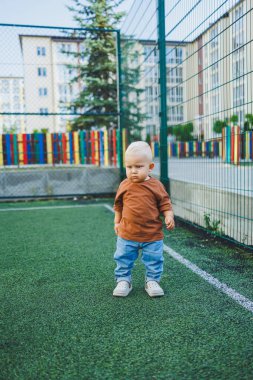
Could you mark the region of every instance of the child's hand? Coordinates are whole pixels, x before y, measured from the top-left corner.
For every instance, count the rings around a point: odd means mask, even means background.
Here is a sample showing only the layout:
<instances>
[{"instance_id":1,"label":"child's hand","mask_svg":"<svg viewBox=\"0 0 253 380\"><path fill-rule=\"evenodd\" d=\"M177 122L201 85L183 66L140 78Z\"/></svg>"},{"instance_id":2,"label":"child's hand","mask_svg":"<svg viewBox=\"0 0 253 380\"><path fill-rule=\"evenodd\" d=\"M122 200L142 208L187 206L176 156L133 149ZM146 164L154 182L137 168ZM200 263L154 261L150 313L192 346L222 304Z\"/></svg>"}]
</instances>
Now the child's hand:
<instances>
[{"instance_id":1,"label":"child's hand","mask_svg":"<svg viewBox=\"0 0 253 380\"><path fill-rule=\"evenodd\" d=\"M165 219L166 228L167 230L171 230L174 229L175 225L174 218L171 216L166 216Z\"/></svg>"},{"instance_id":2,"label":"child's hand","mask_svg":"<svg viewBox=\"0 0 253 380\"><path fill-rule=\"evenodd\" d=\"M120 223L115 223L114 226L114 230L116 235L118 235L118 231Z\"/></svg>"}]
</instances>

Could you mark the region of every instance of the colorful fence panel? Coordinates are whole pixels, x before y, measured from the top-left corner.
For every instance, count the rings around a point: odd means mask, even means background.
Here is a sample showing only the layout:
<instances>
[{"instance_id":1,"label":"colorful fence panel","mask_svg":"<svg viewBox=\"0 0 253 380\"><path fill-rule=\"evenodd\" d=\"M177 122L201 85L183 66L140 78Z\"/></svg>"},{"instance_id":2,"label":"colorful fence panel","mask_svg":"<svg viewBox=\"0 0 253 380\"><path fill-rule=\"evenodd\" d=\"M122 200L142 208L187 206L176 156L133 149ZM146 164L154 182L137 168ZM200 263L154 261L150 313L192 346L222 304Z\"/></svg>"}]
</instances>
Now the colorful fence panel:
<instances>
[{"instance_id":1,"label":"colorful fence panel","mask_svg":"<svg viewBox=\"0 0 253 380\"><path fill-rule=\"evenodd\" d=\"M119 162L119 137L119 132L115 130L100 130L98 131L85 131L62 133L51 133L17 134L19 135L11 134L0 135L0 166L11 166L30 165L34 164L38 165L73 164L73 165L86 164L110 166L110 165L117 166ZM125 150L126 144L126 133L123 129L123 145Z\"/></svg>"},{"instance_id":2,"label":"colorful fence panel","mask_svg":"<svg viewBox=\"0 0 253 380\"><path fill-rule=\"evenodd\" d=\"M89 164L103 166L117 166L119 162L119 131L113 130L85 131L62 133L11 134L0 135L0 166L18 166L35 164L39 165L72 164L70 165ZM239 126L227 127L223 129L222 138L218 140L206 141L174 142L168 143L168 154L169 158L174 157L179 158L202 157L212 158L217 157L222 158L224 162L234 164L239 164L241 160L253 161L253 132L249 131L241 134ZM156 141L151 141L151 147L154 157L159 157L159 143ZM126 132L124 129L122 142L123 144L123 157L127 145Z\"/></svg>"},{"instance_id":3,"label":"colorful fence panel","mask_svg":"<svg viewBox=\"0 0 253 380\"><path fill-rule=\"evenodd\" d=\"M188 142L172 142L168 143L168 157L170 158L174 157L178 158L201 157L210 157L208 158L217 157L221 157L222 147L220 141L209 141L205 142L192 141ZM152 142L151 145L152 151L155 157L159 156L159 142Z\"/></svg>"},{"instance_id":4,"label":"colorful fence panel","mask_svg":"<svg viewBox=\"0 0 253 380\"><path fill-rule=\"evenodd\" d=\"M227 127L223 128L222 151L223 149L222 157L224 162L229 163L235 164L239 164L241 160L252 161L253 159L253 153L252 149L253 143L253 131L248 131L242 134L240 132L240 126L234 126L232 127Z\"/></svg>"},{"instance_id":5,"label":"colorful fence panel","mask_svg":"<svg viewBox=\"0 0 253 380\"><path fill-rule=\"evenodd\" d=\"M223 137L217 140L203 141L177 142L168 142L168 158L174 158L202 157L213 158L217 157L222 158L223 162L234 164L239 164L241 160L252 161L253 159L253 131L248 131L242 134L240 131L240 127L236 126L232 127L227 127L223 128L222 136ZM154 157L159 157L159 143L156 141L151 142L151 147Z\"/></svg>"}]
</instances>

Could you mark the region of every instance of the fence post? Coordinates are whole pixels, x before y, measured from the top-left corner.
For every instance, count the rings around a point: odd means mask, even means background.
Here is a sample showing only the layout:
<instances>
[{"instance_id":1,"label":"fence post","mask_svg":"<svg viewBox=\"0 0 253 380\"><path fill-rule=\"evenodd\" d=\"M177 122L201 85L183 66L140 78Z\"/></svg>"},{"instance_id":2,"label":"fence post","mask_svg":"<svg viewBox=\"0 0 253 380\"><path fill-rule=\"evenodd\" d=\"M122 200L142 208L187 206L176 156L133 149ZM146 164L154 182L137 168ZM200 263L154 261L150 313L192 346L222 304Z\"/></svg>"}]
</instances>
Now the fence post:
<instances>
[{"instance_id":1,"label":"fence post","mask_svg":"<svg viewBox=\"0 0 253 380\"><path fill-rule=\"evenodd\" d=\"M3 166L4 165L4 161L3 148L3 135L0 135L0 166Z\"/></svg>"},{"instance_id":2,"label":"fence post","mask_svg":"<svg viewBox=\"0 0 253 380\"><path fill-rule=\"evenodd\" d=\"M118 110L119 132L119 139L118 143L119 153L118 151L119 156L120 176L121 180L123 180L125 176L124 170L123 155L123 144L122 140L123 126L123 112L122 91L122 81L121 52L121 36L120 31L119 29L116 33L117 45L117 66L118 82L117 80L118 88Z\"/></svg>"},{"instance_id":3,"label":"fence post","mask_svg":"<svg viewBox=\"0 0 253 380\"><path fill-rule=\"evenodd\" d=\"M167 96L166 73L166 51L165 28L165 7L164 0L157 0L157 19L158 39L159 61L159 69L160 103L160 178L166 189L170 192L169 186L168 169L168 159L167 136Z\"/></svg>"}]
</instances>

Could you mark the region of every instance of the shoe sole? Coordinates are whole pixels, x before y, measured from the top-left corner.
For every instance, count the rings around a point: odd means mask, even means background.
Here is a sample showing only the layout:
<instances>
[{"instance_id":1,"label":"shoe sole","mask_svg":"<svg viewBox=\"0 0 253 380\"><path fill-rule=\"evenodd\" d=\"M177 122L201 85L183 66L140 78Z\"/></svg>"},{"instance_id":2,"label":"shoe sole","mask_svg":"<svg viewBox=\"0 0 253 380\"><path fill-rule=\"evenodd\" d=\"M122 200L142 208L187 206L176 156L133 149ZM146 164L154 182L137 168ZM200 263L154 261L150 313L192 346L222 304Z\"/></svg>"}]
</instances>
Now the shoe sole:
<instances>
[{"instance_id":1,"label":"shoe sole","mask_svg":"<svg viewBox=\"0 0 253 380\"><path fill-rule=\"evenodd\" d=\"M113 292L113 296L120 297L124 297L128 296L131 291L132 291L132 286L127 293L117 293Z\"/></svg>"},{"instance_id":2,"label":"shoe sole","mask_svg":"<svg viewBox=\"0 0 253 380\"><path fill-rule=\"evenodd\" d=\"M162 293L154 293L147 291L149 290L145 288L146 291L149 296L153 298L154 297L160 297L164 296L164 292Z\"/></svg>"}]
</instances>

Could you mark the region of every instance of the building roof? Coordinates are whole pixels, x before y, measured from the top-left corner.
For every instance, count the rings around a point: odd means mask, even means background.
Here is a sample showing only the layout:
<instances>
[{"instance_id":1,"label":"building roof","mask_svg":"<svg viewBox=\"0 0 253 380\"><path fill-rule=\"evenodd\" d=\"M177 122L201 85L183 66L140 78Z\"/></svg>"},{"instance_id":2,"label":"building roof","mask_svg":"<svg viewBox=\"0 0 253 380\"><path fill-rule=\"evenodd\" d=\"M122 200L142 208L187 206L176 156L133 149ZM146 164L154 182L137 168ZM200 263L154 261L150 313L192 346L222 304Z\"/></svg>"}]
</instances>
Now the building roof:
<instances>
[{"instance_id":1,"label":"building roof","mask_svg":"<svg viewBox=\"0 0 253 380\"><path fill-rule=\"evenodd\" d=\"M240 4L238 3L241 3L245 0L237 0L235 4L219 17L215 22L211 23L210 24L207 28L200 33L199 33L197 37L196 37L190 42L195 42L197 40L205 33L209 30L216 24L221 20L225 18L229 17L229 13L235 8Z\"/></svg>"},{"instance_id":2,"label":"building roof","mask_svg":"<svg viewBox=\"0 0 253 380\"><path fill-rule=\"evenodd\" d=\"M85 39L82 39L74 37L55 36L49 35L34 35L24 34L20 34L19 37L20 44L21 46L21 51L22 49L22 38L26 37L29 38L48 38L54 41L59 42L81 42Z\"/></svg>"},{"instance_id":3,"label":"building roof","mask_svg":"<svg viewBox=\"0 0 253 380\"><path fill-rule=\"evenodd\" d=\"M144 45L152 45L157 44L157 41L155 40L137 39L139 40L135 40ZM184 42L175 40L168 40L170 41L166 41L166 45L180 45L184 46L188 44L188 42Z\"/></svg>"}]
</instances>

